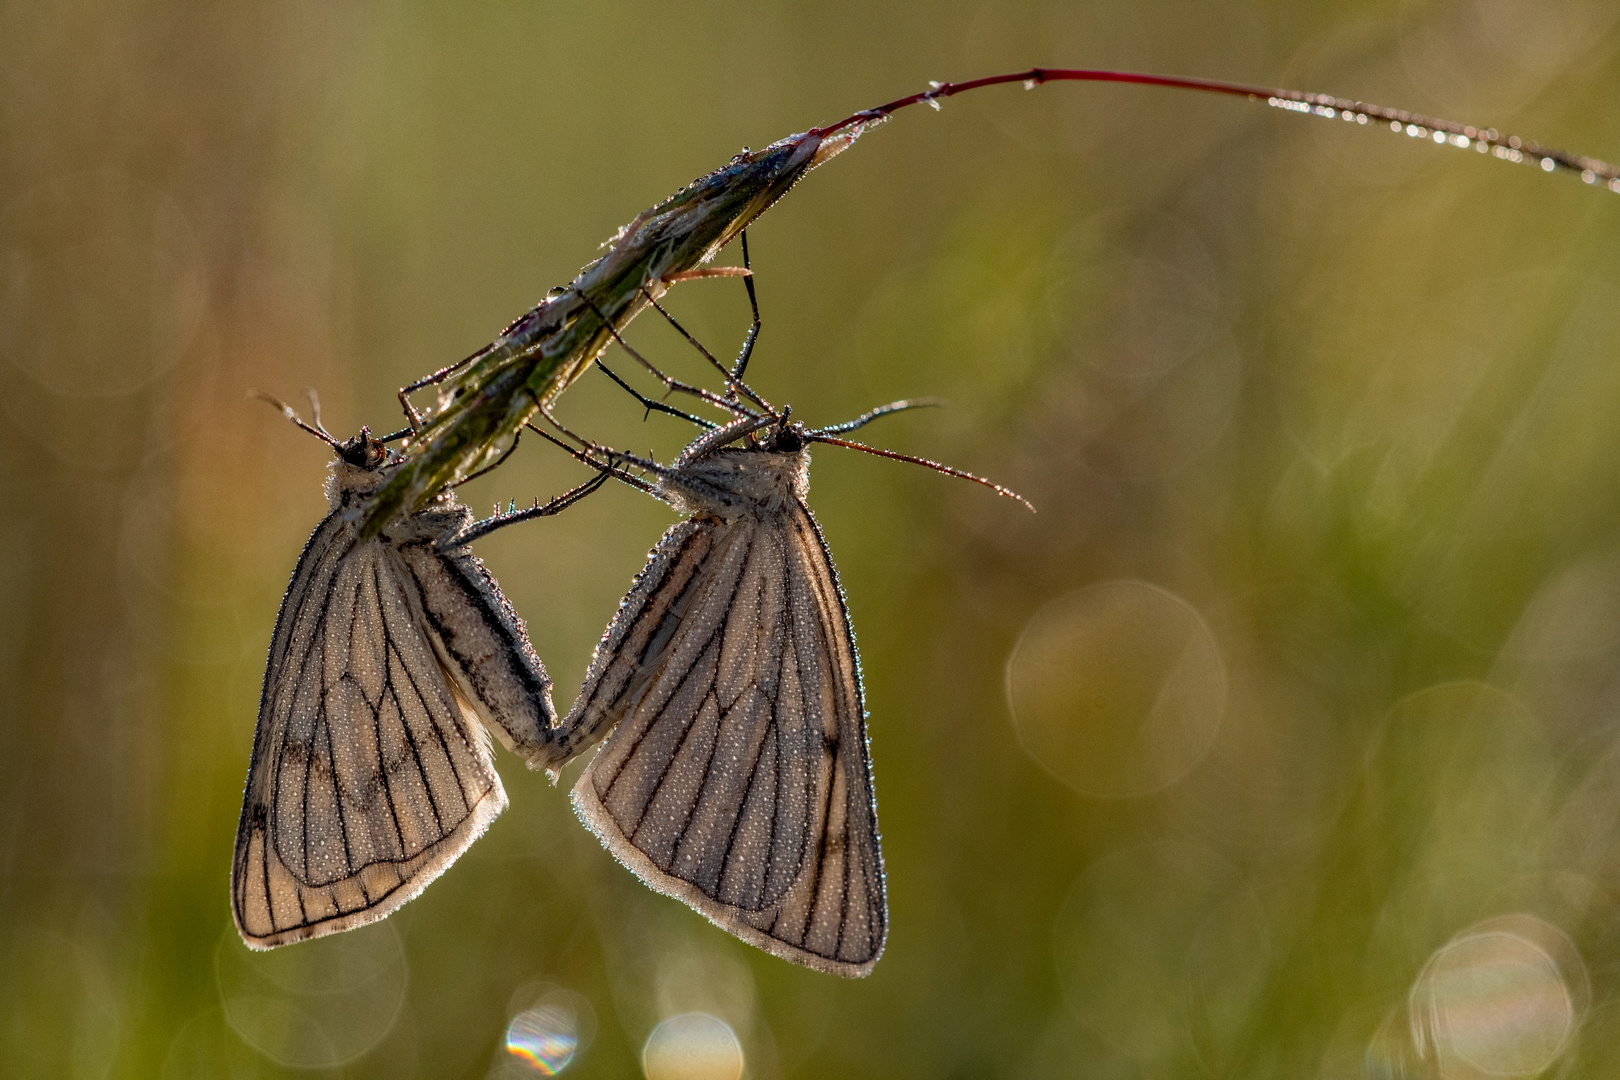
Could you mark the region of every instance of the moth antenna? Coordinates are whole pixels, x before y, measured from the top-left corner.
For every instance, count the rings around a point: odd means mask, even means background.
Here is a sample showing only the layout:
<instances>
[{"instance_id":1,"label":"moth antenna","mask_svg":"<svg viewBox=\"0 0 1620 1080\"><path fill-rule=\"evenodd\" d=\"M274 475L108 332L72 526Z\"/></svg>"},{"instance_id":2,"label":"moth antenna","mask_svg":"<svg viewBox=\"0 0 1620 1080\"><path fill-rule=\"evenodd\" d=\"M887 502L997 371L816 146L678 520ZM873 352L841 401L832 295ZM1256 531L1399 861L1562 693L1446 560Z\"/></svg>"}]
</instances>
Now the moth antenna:
<instances>
[{"instance_id":1,"label":"moth antenna","mask_svg":"<svg viewBox=\"0 0 1620 1080\"><path fill-rule=\"evenodd\" d=\"M385 444L407 438L415 434L414 428L405 428L377 439L376 441Z\"/></svg>"},{"instance_id":2,"label":"moth antenna","mask_svg":"<svg viewBox=\"0 0 1620 1080\"><path fill-rule=\"evenodd\" d=\"M316 391L313 387L308 387L305 392L311 405L313 425L317 431L330 440L334 439L322 424L320 400Z\"/></svg>"},{"instance_id":3,"label":"moth antenna","mask_svg":"<svg viewBox=\"0 0 1620 1080\"><path fill-rule=\"evenodd\" d=\"M849 440L827 437L819 433L812 433L809 437L810 441L823 442L861 451L885 458L921 465L946 475L969 480L990 488L1001 495L1018 501L1033 513L1035 509L1029 501L1010 489L982 477L926 459L877 448Z\"/></svg>"},{"instance_id":4,"label":"moth antenna","mask_svg":"<svg viewBox=\"0 0 1620 1080\"><path fill-rule=\"evenodd\" d=\"M943 407L944 403L940 398L920 398L918 399L903 399L875 408L848 422L819 429L813 434L819 435L843 433L855 430L880 417L911 409Z\"/></svg>"},{"instance_id":5,"label":"moth antenna","mask_svg":"<svg viewBox=\"0 0 1620 1080\"><path fill-rule=\"evenodd\" d=\"M335 451L341 451L340 443L322 428L308 424L300 417L292 407L280 399L263 391L255 390L250 392L249 397L262 401L272 406L282 413L284 417L292 422L301 429L319 438Z\"/></svg>"}]
</instances>

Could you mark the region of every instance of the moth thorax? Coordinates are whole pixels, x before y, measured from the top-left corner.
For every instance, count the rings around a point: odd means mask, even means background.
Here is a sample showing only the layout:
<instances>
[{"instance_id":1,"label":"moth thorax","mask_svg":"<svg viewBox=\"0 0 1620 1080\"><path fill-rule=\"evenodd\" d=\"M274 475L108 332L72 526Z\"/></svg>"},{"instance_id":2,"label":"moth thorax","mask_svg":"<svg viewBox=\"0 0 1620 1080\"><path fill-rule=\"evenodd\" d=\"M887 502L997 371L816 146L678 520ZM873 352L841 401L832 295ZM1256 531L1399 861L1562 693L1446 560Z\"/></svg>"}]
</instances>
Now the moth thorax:
<instances>
[{"instance_id":1,"label":"moth thorax","mask_svg":"<svg viewBox=\"0 0 1620 1080\"><path fill-rule=\"evenodd\" d=\"M682 513L709 513L726 519L752 514L778 512L795 501L803 501L808 495L809 452L807 447L791 453L775 452L767 450L730 448L716 452L683 468L678 476L666 477L659 485Z\"/></svg>"}]
</instances>

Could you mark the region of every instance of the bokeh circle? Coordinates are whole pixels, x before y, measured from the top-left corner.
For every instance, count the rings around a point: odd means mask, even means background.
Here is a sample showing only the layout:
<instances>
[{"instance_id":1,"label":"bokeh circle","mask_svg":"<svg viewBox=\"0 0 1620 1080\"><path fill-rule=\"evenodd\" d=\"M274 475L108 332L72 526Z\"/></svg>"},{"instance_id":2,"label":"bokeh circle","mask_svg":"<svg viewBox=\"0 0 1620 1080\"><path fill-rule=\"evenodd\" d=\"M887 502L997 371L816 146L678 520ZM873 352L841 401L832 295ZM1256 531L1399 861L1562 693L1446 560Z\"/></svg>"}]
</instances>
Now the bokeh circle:
<instances>
[{"instance_id":1,"label":"bokeh circle","mask_svg":"<svg viewBox=\"0 0 1620 1080\"><path fill-rule=\"evenodd\" d=\"M744 1058L741 1046L734 1032L724 1021L705 1013L687 1013L668 1018L654 1028L643 1049L643 1067L647 1080L739 1080L743 1072Z\"/></svg>"},{"instance_id":2,"label":"bokeh circle","mask_svg":"<svg viewBox=\"0 0 1620 1080\"><path fill-rule=\"evenodd\" d=\"M391 925L385 922L262 953L247 950L232 931L222 940L216 954L217 986L226 1020L244 1042L277 1063L292 1068L333 1068L360 1056L377 1045L393 1027L405 1002L408 969L402 944Z\"/></svg>"},{"instance_id":3,"label":"bokeh circle","mask_svg":"<svg viewBox=\"0 0 1620 1080\"><path fill-rule=\"evenodd\" d=\"M1179 781L1206 756L1219 731L1227 700L1227 673L1221 653L1203 617L1188 603L1164 589L1140 580L1117 580L1085 588L1050 601L1029 620L1012 652L1006 670L1006 695L1020 745L1041 767L1081 794L1097 797L1135 797L1161 790Z\"/></svg>"}]
</instances>

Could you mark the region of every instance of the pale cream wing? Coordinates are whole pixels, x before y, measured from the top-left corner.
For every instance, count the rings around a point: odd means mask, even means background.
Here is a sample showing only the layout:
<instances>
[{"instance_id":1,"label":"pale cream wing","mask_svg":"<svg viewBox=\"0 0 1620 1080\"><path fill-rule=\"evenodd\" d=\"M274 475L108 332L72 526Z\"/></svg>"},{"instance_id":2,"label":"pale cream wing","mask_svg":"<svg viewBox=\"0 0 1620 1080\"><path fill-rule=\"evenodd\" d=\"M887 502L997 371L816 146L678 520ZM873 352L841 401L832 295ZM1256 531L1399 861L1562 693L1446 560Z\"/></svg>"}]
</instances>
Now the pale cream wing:
<instances>
[{"instance_id":1,"label":"pale cream wing","mask_svg":"<svg viewBox=\"0 0 1620 1080\"><path fill-rule=\"evenodd\" d=\"M421 598L400 552L382 540L355 544L355 530L333 514L311 536L283 603L271 651L233 862L232 899L237 927L250 947L265 948L350 928L381 918L412 898L458 856L505 806L505 794L490 762L486 743L465 718L428 634Z\"/></svg>"},{"instance_id":2,"label":"pale cream wing","mask_svg":"<svg viewBox=\"0 0 1620 1080\"><path fill-rule=\"evenodd\" d=\"M835 573L811 514L797 503L778 516L730 523L699 519L673 530L656 551L609 633L569 722L618 724L573 791L576 810L613 853L653 888L679 898L729 932L788 960L844 976L865 976L882 952L887 923L886 899L855 650Z\"/></svg>"}]
</instances>

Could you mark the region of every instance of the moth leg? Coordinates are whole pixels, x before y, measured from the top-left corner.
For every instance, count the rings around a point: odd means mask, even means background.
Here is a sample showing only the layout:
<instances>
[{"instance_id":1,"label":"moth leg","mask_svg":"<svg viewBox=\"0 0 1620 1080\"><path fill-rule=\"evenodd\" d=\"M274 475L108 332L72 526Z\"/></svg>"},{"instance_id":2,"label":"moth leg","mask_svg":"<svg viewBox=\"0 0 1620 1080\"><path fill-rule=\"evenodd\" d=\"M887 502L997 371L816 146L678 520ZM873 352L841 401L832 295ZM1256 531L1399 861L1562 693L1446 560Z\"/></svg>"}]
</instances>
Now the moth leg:
<instances>
[{"instance_id":1,"label":"moth leg","mask_svg":"<svg viewBox=\"0 0 1620 1080\"><path fill-rule=\"evenodd\" d=\"M548 402L543 402L531 390L527 390L539 413L548 423L565 437L584 448L584 456L573 447L568 446L530 422L525 422L526 427L564 449L579 460L596 468L601 468L600 462L588 455L594 454L610 462L616 457L626 457L605 446L574 432L555 417Z\"/></svg>"},{"instance_id":2,"label":"moth leg","mask_svg":"<svg viewBox=\"0 0 1620 1080\"><path fill-rule=\"evenodd\" d=\"M584 447L584 452L570 446L529 422L526 426L593 468L610 472L618 479L660 499L665 498L655 486L615 466L620 463L632 465L669 480L680 481L684 486L691 487L697 482L681 473L678 467L665 466L655 461L599 444L572 431L554 416L549 407L536 398L537 409L544 418L563 435ZM735 440L749 432L776 422L776 417L746 413L723 426L714 427L684 451L682 456L702 452Z\"/></svg>"},{"instance_id":3,"label":"moth leg","mask_svg":"<svg viewBox=\"0 0 1620 1080\"><path fill-rule=\"evenodd\" d=\"M746 228L740 232L741 248L744 268L749 270L749 274L744 280L752 315L752 322L741 350L733 366L732 377L736 382L741 383L762 325L758 305L749 255Z\"/></svg>"},{"instance_id":4,"label":"moth leg","mask_svg":"<svg viewBox=\"0 0 1620 1080\"><path fill-rule=\"evenodd\" d=\"M673 273L660 278L660 283L667 286L685 281L716 278L749 277L752 272L748 268L728 267L704 267Z\"/></svg>"},{"instance_id":5,"label":"moth leg","mask_svg":"<svg viewBox=\"0 0 1620 1080\"><path fill-rule=\"evenodd\" d=\"M747 398L760 410L774 415L775 411L766 401L738 378L672 316L643 286L642 292L647 301L690 343L718 370L727 383L726 408L734 412L740 409L739 394ZM744 347L746 353L751 351L754 338L757 334L757 316L756 312L756 326L750 330L748 339ZM752 294L752 277L746 279ZM746 358L741 362L746 365Z\"/></svg>"},{"instance_id":6,"label":"moth leg","mask_svg":"<svg viewBox=\"0 0 1620 1080\"><path fill-rule=\"evenodd\" d=\"M506 448L494 462L449 485L451 487L457 487L492 471L505 462L516 450L521 433L519 430L513 436L511 445Z\"/></svg>"},{"instance_id":7,"label":"moth leg","mask_svg":"<svg viewBox=\"0 0 1620 1080\"><path fill-rule=\"evenodd\" d=\"M655 411L685 419L703 428L712 429L718 426L713 422L675 408L666 403L647 398L608 367L599 358L594 361L595 366L644 406L648 414Z\"/></svg>"},{"instance_id":8,"label":"moth leg","mask_svg":"<svg viewBox=\"0 0 1620 1080\"><path fill-rule=\"evenodd\" d=\"M485 355L493 348L493 344L484 347L460 361L442 368L400 389L397 394L409 426L398 437L402 437L406 434L414 435L422 421L422 417L411 401L409 395L418 390L440 383ZM391 441L397 436L390 436L386 441Z\"/></svg>"},{"instance_id":9,"label":"moth leg","mask_svg":"<svg viewBox=\"0 0 1620 1080\"><path fill-rule=\"evenodd\" d=\"M611 467L598 466L601 470L592 478L545 503L522 510L495 514L472 524L465 530L439 542L438 548L441 552L467 545L501 528L523 521L556 514L598 490L616 471Z\"/></svg>"},{"instance_id":10,"label":"moth leg","mask_svg":"<svg viewBox=\"0 0 1620 1080\"><path fill-rule=\"evenodd\" d=\"M625 341L619 331L587 294L580 289L575 291L609 331L615 342L665 385L667 390L686 393L735 416L751 414L751 410L704 389L671 377L653 364ZM643 287L642 294L662 312L663 310Z\"/></svg>"},{"instance_id":11,"label":"moth leg","mask_svg":"<svg viewBox=\"0 0 1620 1080\"><path fill-rule=\"evenodd\" d=\"M724 365L665 309L644 285L641 290L648 302L692 345L718 370L727 383L727 401L738 404L740 394L766 413L775 414L775 410L761 397L743 382L741 376L751 355L761 325L752 271L747 250L746 229L741 233L744 262L744 268L718 268L702 276L743 277L749 298L752 312L752 324L737 360L730 369Z\"/></svg>"},{"instance_id":12,"label":"moth leg","mask_svg":"<svg viewBox=\"0 0 1620 1080\"><path fill-rule=\"evenodd\" d=\"M687 271L665 277L661 281L666 285L695 278L724 277L742 277L744 281L751 308L752 322L741 350L729 372L724 372L730 381L741 383L762 325L749 253L746 228L739 233L744 267L705 268ZM661 306L659 311L690 341L707 355L707 350L680 326ZM728 390L728 397L736 398L736 390Z\"/></svg>"},{"instance_id":13,"label":"moth leg","mask_svg":"<svg viewBox=\"0 0 1620 1080\"><path fill-rule=\"evenodd\" d=\"M541 405L539 410L543 416L567 436L581 443L587 450L581 451L531 423L525 423L525 427L597 471L597 475L543 504L536 501L535 505L520 511L500 512L498 508L491 517L475 522L464 531L440 541L437 547L442 552L471 543L505 526L536 518L555 515L599 489L611 477L651 494L653 486L615 464L615 459L628 459L635 464L641 464L640 459L635 459L594 443L570 431L553 417L548 407ZM497 462L467 478L471 479L496 467L515 449L517 437L512 446Z\"/></svg>"}]
</instances>

